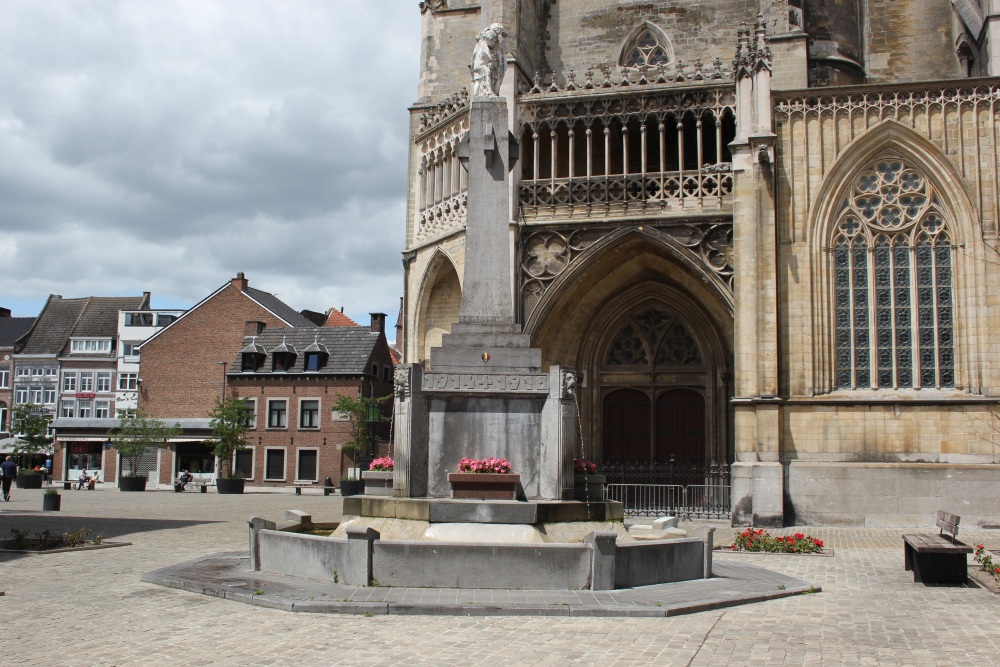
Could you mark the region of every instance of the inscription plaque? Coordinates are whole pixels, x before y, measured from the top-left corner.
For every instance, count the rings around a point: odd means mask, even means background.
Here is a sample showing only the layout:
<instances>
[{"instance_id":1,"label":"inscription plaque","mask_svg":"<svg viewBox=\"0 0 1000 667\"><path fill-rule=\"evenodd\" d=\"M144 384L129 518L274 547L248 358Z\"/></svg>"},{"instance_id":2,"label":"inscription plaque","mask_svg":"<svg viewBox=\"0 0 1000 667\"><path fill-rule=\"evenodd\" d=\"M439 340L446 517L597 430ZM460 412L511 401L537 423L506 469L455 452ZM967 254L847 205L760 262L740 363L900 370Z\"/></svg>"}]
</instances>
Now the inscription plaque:
<instances>
[{"instance_id":1,"label":"inscription plaque","mask_svg":"<svg viewBox=\"0 0 1000 667\"><path fill-rule=\"evenodd\" d=\"M547 394L549 389L548 374L495 374L435 373L431 372L423 375L422 386L423 392L449 392Z\"/></svg>"}]
</instances>

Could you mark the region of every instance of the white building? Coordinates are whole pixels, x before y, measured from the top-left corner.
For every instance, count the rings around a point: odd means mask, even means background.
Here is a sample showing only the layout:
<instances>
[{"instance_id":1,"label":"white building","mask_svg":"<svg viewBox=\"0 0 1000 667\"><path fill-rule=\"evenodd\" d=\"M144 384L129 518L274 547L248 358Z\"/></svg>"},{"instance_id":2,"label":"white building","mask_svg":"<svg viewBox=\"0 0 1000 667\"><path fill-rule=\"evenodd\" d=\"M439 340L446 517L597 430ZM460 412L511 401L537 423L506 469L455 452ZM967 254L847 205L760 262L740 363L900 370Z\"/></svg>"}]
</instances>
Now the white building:
<instances>
[{"instance_id":1,"label":"white building","mask_svg":"<svg viewBox=\"0 0 1000 667\"><path fill-rule=\"evenodd\" d=\"M117 386L115 406L117 410L137 409L138 391L140 379L140 358L139 347L148 338L183 314L183 310L131 310L119 312L117 335L118 340L117 351Z\"/></svg>"}]
</instances>

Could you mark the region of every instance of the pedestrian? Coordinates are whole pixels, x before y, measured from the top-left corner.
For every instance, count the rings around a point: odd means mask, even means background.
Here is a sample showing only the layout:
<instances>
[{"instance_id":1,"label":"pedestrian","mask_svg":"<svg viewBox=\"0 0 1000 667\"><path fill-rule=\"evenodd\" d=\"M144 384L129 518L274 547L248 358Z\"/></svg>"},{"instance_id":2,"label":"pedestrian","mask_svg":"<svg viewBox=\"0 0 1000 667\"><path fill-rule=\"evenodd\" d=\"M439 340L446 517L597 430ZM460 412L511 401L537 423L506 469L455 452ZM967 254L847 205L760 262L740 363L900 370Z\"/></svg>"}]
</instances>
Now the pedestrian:
<instances>
[{"instance_id":1,"label":"pedestrian","mask_svg":"<svg viewBox=\"0 0 1000 667\"><path fill-rule=\"evenodd\" d=\"M91 479L88 474L86 469L83 469L80 474L78 480L77 490L88 488Z\"/></svg>"},{"instance_id":2,"label":"pedestrian","mask_svg":"<svg viewBox=\"0 0 1000 667\"><path fill-rule=\"evenodd\" d=\"M4 462L0 464L0 485L2 485L2 495L4 501L10 501L10 491L11 485L17 477L17 466L13 461L11 456L7 456Z\"/></svg>"}]
</instances>

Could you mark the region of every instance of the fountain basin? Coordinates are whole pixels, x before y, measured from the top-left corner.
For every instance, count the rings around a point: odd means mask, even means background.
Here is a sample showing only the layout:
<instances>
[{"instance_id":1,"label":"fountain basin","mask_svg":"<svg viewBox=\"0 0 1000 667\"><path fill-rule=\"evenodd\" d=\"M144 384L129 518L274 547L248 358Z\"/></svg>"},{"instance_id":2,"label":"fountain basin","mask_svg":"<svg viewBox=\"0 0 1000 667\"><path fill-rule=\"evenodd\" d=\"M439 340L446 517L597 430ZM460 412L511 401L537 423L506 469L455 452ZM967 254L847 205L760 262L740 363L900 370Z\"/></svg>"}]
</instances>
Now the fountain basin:
<instances>
[{"instance_id":1,"label":"fountain basin","mask_svg":"<svg viewBox=\"0 0 1000 667\"><path fill-rule=\"evenodd\" d=\"M588 534L582 543L495 544L414 540L383 540L377 531L369 527L348 527L346 537L326 538L260 527L260 519L257 530L251 521L251 551L254 568L263 572L362 586L382 586L477 589L482 588L547 590L604 590L711 577L712 528L707 529L705 537L617 544L617 534L612 531L595 531Z\"/></svg>"}]
</instances>

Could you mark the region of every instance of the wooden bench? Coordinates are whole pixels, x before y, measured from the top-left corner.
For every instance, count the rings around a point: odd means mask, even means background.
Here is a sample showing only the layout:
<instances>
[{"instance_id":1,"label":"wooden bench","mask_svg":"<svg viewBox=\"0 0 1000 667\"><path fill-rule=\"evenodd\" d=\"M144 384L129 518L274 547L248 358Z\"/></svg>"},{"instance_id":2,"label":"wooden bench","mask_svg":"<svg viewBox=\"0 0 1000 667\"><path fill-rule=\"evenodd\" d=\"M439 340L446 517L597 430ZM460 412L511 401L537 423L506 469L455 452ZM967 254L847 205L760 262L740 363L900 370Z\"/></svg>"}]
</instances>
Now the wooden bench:
<instances>
[{"instance_id":1,"label":"wooden bench","mask_svg":"<svg viewBox=\"0 0 1000 667\"><path fill-rule=\"evenodd\" d=\"M913 571L914 582L964 584L967 580L967 555L973 552L973 548L957 540L960 517L938 510L936 524L939 528L939 534L903 534L905 571Z\"/></svg>"}]
</instances>

